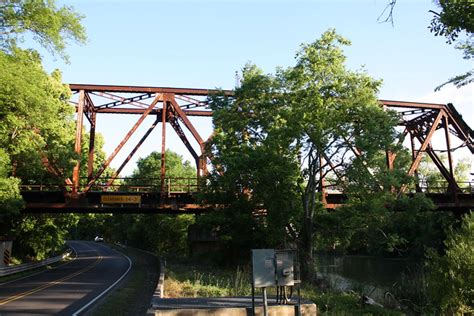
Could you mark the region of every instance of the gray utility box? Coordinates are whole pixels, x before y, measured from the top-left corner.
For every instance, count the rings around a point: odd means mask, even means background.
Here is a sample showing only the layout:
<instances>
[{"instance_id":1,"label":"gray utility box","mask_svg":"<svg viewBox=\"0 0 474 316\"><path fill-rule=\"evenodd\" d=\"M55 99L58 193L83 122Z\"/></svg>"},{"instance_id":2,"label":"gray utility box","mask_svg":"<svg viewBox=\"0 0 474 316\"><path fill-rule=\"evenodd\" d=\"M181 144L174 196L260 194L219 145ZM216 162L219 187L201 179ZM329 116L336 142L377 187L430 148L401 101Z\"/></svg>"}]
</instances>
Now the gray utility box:
<instances>
[{"instance_id":1,"label":"gray utility box","mask_svg":"<svg viewBox=\"0 0 474 316\"><path fill-rule=\"evenodd\" d=\"M275 249L252 249L252 265L253 283L253 287L260 288L271 287L275 286L276 281L275 256Z\"/></svg>"},{"instance_id":2,"label":"gray utility box","mask_svg":"<svg viewBox=\"0 0 474 316\"><path fill-rule=\"evenodd\" d=\"M295 282L294 281L294 251L278 251L278 249L275 253L276 269L276 276L277 286L294 286Z\"/></svg>"}]
</instances>

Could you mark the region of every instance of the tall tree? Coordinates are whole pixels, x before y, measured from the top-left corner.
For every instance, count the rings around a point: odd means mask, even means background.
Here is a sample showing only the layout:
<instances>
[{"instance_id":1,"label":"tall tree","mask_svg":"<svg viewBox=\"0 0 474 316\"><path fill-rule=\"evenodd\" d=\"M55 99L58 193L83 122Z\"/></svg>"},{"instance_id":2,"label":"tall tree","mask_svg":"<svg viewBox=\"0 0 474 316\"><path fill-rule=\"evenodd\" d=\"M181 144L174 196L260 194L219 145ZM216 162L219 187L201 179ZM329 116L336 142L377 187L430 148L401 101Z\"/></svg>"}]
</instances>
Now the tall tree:
<instances>
[{"instance_id":1,"label":"tall tree","mask_svg":"<svg viewBox=\"0 0 474 316\"><path fill-rule=\"evenodd\" d=\"M53 54L57 54L66 59L65 47L69 39L83 44L86 40L84 29L80 23L82 17L69 7L56 8L54 0L5 0L0 3L0 67L2 71L0 78L0 143L1 147L0 200L1 235L14 235L16 239L14 250L25 256L42 258L52 251L56 251L64 242L64 238L67 227L75 220L74 216L65 215L59 216L43 215L39 216L19 215L22 201L19 191L19 183L28 179L44 180L46 176L41 167L47 161L57 181L65 178L73 164L73 160L78 159L72 151L73 119L74 109L68 104L70 93L68 87L62 84L60 72L56 70L50 75L44 71L39 53L32 49L21 49L25 36L30 37Z\"/></svg>"},{"instance_id":2,"label":"tall tree","mask_svg":"<svg viewBox=\"0 0 474 316\"><path fill-rule=\"evenodd\" d=\"M266 75L255 66L249 65L243 69L241 84L235 91L235 98L215 96L210 100L214 111L215 133L210 150L217 167L211 175L211 183L217 188L213 191L228 190L241 196L241 200L252 201L254 207L266 208L270 218L274 216L287 221L286 229L297 236L304 255L311 263L313 246L314 216L321 208L321 191L324 185L323 178L336 175L346 183L357 183L359 175L370 176L370 165L381 150L391 148L396 134L394 127L396 123L393 113L384 112L379 105L376 96L380 82L369 77L366 73L350 71L345 66L345 57L341 47L351 43L330 29L312 44L302 45L296 56L296 65L287 69L278 69L275 75ZM366 171L352 174L347 172L351 167ZM296 215L299 221L292 222ZM299 195L299 202L293 201Z\"/></svg>"}]
</instances>

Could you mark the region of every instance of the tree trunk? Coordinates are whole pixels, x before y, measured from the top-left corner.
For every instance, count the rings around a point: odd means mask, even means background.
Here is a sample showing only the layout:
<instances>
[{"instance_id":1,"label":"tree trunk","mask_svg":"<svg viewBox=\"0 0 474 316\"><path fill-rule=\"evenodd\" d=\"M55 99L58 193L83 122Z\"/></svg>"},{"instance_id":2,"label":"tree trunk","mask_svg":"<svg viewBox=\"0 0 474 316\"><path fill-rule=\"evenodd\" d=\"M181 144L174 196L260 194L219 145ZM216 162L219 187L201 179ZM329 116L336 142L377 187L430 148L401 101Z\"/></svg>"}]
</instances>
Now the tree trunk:
<instances>
[{"instance_id":1,"label":"tree trunk","mask_svg":"<svg viewBox=\"0 0 474 316\"><path fill-rule=\"evenodd\" d=\"M313 233L312 229L313 223L312 217L306 215L303 220L302 230L300 236L300 259L302 278L308 282L315 279L316 275L313 254Z\"/></svg>"}]
</instances>

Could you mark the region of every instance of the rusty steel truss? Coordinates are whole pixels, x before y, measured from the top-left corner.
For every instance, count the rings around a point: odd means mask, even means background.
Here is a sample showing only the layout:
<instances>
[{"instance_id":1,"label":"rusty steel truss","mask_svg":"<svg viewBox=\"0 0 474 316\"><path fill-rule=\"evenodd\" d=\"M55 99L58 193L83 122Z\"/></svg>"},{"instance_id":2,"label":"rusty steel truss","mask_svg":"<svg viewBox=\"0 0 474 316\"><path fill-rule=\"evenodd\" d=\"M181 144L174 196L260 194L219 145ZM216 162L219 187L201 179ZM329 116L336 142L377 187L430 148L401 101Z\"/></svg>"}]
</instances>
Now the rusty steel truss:
<instances>
[{"instance_id":1,"label":"rusty steel truss","mask_svg":"<svg viewBox=\"0 0 474 316\"><path fill-rule=\"evenodd\" d=\"M212 112L209 107L207 97L213 94L233 96L233 90L220 90L108 85L70 84L70 88L75 96L73 101L77 114L75 140L75 151L80 157L84 122L84 116L90 124L89 136L89 149L87 163L87 182L81 181L79 173L80 167L80 158L73 169L72 178L66 179L65 186L71 188L67 195L73 199L81 195L85 196L94 187L101 176L143 122L149 116L154 116L155 120L106 183L110 187L123 169L157 125L161 124L161 196L166 190L166 156L165 152L168 122L195 160L198 178L207 173L207 158L205 154L206 142L192 123L189 117L212 117ZM454 176L452 152L456 149L451 146L451 136L455 136L461 143L460 147L466 147L474 154L473 132L452 104L442 104L380 100L381 106L398 111L400 116L400 124L404 129L402 143L408 135L411 141L412 162L407 175L416 175L422 157L427 153L449 185L448 189L456 206L458 202L459 186ZM115 149L98 169L94 171L96 125L98 116L107 114L137 115L138 119L131 129L125 134ZM431 143L437 130L443 130L449 164L445 165ZM396 157L394 153L387 152L387 169L393 168ZM321 189L326 204L329 208L331 203L326 201L324 177L321 177ZM57 173L45 156L42 161L50 172ZM195 149L186 135L185 128L200 148ZM361 154L357 148L351 148L355 155ZM399 194L405 193L407 186L401 188ZM331 161L326 161L328 167L332 167ZM323 160L330 160L326 157L319 157ZM332 170L337 174L337 169Z\"/></svg>"},{"instance_id":2,"label":"rusty steel truss","mask_svg":"<svg viewBox=\"0 0 474 316\"><path fill-rule=\"evenodd\" d=\"M139 148L158 124L162 124L161 161L161 187L164 192L164 180L166 176L166 149L167 123L172 127L195 160L198 178L207 172L207 164L204 151L205 141L191 122L189 117L211 117L212 113L209 109L206 98L211 94L218 94L231 95L232 91L222 91L203 89L193 89L154 87L120 86L75 84L70 84L70 88L74 93L79 95L76 105L77 118L76 127L75 152L79 155L81 151L83 120L83 116L90 122L90 128L89 151L87 164L88 176L87 184L81 188L79 175L80 161L78 161L73 171L72 180L72 193L88 192L111 163L137 129L143 122L147 116L151 115L156 117L153 123L118 168L108 182L110 186ZM96 120L98 114L120 114L139 115L138 119L98 170L93 170L94 160ZM198 151L194 148L184 132L183 127L187 129L199 146Z\"/></svg>"}]
</instances>

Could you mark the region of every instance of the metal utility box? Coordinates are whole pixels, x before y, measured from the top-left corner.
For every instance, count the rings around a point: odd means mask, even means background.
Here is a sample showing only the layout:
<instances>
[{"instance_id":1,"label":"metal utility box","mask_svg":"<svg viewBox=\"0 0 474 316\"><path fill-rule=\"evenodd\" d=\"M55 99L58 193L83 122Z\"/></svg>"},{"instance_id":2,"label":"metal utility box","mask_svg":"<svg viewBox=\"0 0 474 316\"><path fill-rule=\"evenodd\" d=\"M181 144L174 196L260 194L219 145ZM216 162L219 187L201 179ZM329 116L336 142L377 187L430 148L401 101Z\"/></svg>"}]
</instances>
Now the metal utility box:
<instances>
[{"instance_id":1,"label":"metal utility box","mask_svg":"<svg viewBox=\"0 0 474 316\"><path fill-rule=\"evenodd\" d=\"M275 286L275 275L276 271L275 266L275 249L252 249L252 265L253 283L253 287L257 288L258 287L262 288Z\"/></svg>"},{"instance_id":2,"label":"metal utility box","mask_svg":"<svg viewBox=\"0 0 474 316\"><path fill-rule=\"evenodd\" d=\"M294 251L284 251L286 250L278 251L278 249L275 253L276 269L276 282L277 286L294 286L295 282L294 275Z\"/></svg>"}]
</instances>

